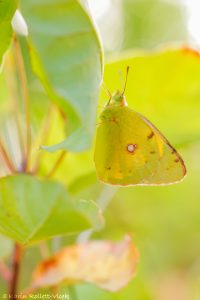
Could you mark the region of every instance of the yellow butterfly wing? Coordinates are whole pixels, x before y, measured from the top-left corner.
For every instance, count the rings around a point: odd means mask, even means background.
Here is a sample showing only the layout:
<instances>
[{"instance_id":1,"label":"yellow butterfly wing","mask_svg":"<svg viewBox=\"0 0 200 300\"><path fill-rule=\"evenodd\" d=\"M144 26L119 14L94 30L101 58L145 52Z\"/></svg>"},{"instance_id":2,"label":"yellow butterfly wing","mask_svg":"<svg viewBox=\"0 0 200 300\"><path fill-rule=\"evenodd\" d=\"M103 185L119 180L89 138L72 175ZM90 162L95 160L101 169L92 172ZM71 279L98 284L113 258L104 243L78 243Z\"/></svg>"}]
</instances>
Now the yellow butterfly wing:
<instances>
[{"instance_id":1,"label":"yellow butterfly wing","mask_svg":"<svg viewBox=\"0 0 200 300\"><path fill-rule=\"evenodd\" d=\"M179 181L186 175L186 169L183 160L173 147L169 143L166 139L150 122L141 115L126 106L116 106L110 105L105 108L101 115L101 120L97 130L95 150L94 159L98 178L102 181L109 184L125 186L126 185L160 185L171 184Z\"/></svg>"}]
</instances>

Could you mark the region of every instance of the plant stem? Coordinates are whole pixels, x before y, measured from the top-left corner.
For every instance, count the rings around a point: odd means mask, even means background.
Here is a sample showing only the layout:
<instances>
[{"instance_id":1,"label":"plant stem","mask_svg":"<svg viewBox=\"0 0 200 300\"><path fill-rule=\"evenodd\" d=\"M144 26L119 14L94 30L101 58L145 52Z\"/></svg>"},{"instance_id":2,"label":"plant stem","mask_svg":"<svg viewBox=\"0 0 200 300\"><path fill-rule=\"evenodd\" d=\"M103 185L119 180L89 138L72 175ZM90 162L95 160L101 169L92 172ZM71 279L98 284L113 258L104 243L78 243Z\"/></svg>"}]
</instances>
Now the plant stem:
<instances>
[{"instance_id":1,"label":"plant stem","mask_svg":"<svg viewBox=\"0 0 200 300\"><path fill-rule=\"evenodd\" d=\"M62 162L67 152L64 150L63 150L60 155L53 167L52 169L47 176L47 178L49 178L53 176Z\"/></svg>"},{"instance_id":2,"label":"plant stem","mask_svg":"<svg viewBox=\"0 0 200 300\"><path fill-rule=\"evenodd\" d=\"M10 283L10 287L9 291L10 299L16 299L15 296L16 296L18 280L19 276L20 265L22 253L22 247L18 244L16 244L14 248L13 260L12 265L12 275Z\"/></svg>"},{"instance_id":3,"label":"plant stem","mask_svg":"<svg viewBox=\"0 0 200 300\"><path fill-rule=\"evenodd\" d=\"M20 121L19 114L15 113L14 119L15 121L18 135L19 141L20 150L22 158L24 158L26 154L25 153L24 144L22 130Z\"/></svg>"},{"instance_id":4,"label":"plant stem","mask_svg":"<svg viewBox=\"0 0 200 300\"><path fill-rule=\"evenodd\" d=\"M26 172L29 170L29 163L31 147L31 132L30 113L30 107L28 91L27 86L27 80L24 63L23 59L19 42L16 36L15 36L14 40L15 52L16 61L21 87L22 96L24 105L25 112L26 126L26 156L23 163L22 169Z\"/></svg>"},{"instance_id":5,"label":"plant stem","mask_svg":"<svg viewBox=\"0 0 200 300\"><path fill-rule=\"evenodd\" d=\"M2 157L7 167L11 173L15 173L16 171L15 167L10 159L8 154L1 140L0 141L0 154Z\"/></svg>"}]
</instances>

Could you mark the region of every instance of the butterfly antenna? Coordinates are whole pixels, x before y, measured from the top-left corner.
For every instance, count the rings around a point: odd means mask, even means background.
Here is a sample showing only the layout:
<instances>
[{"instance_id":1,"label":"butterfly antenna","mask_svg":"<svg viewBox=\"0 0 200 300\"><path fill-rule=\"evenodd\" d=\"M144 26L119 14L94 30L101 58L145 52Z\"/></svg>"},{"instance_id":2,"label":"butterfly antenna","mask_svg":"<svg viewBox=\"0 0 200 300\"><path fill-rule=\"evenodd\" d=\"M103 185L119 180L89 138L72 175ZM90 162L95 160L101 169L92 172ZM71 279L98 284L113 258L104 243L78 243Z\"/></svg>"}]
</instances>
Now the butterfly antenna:
<instances>
[{"instance_id":1,"label":"butterfly antenna","mask_svg":"<svg viewBox=\"0 0 200 300\"><path fill-rule=\"evenodd\" d=\"M123 90L124 81L123 80L122 71L120 70L118 70L119 78L120 78L121 88Z\"/></svg>"},{"instance_id":2,"label":"butterfly antenna","mask_svg":"<svg viewBox=\"0 0 200 300\"><path fill-rule=\"evenodd\" d=\"M128 77L128 75L130 67L128 66L127 65L126 73L126 77L124 86L123 90L122 95L124 95L126 89Z\"/></svg>"},{"instance_id":3,"label":"butterfly antenna","mask_svg":"<svg viewBox=\"0 0 200 300\"><path fill-rule=\"evenodd\" d=\"M102 86L104 90L111 100L112 96L112 95L105 83L104 81L102 85Z\"/></svg>"}]
</instances>

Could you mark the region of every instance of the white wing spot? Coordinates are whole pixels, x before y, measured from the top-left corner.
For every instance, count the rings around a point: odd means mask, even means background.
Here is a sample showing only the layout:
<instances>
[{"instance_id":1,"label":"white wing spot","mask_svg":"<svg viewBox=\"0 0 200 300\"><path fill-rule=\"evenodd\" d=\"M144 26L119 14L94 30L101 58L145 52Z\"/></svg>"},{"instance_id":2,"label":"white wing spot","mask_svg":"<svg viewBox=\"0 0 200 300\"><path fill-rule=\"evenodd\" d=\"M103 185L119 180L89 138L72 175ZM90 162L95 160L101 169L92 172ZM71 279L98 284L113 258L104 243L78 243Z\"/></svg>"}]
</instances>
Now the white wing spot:
<instances>
[{"instance_id":1,"label":"white wing spot","mask_svg":"<svg viewBox=\"0 0 200 300\"><path fill-rule=\"evenodd\" d=\"M128 144L127 147L127 149L129 153L133 153L135 151L136 147L136 145L134 144Z\"/></svg>"}]
</instances>

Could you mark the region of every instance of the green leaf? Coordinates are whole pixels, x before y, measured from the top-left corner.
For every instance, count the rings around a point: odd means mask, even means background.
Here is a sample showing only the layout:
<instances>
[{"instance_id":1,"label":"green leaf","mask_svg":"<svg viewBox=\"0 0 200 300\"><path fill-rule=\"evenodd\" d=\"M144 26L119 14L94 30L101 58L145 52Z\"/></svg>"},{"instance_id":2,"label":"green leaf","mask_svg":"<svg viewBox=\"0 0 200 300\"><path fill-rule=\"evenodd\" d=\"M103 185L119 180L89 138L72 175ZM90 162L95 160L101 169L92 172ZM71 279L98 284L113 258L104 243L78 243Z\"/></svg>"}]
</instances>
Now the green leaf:
<instances>
[{"instance_id":1,"label":"green leaf","mask_svg":"<svg viewBox=\"0 0 200 300\"><path fill-rule=\"evenodd\" d=\"M1 39L0 48L0 64L1 66L3 56L10 44L12 38L13 30L12 32L11 21L12 19L17 6L16 3L16 1L12 0L1 0L0 3L0 35Z\"/></svg>"},{"instance_id":2,"label":"green leaf","mask_svg":"<svg viewBox=\"0 0 200 300\"><path fill-rule=\"evenodd\" d=\"M125 94L129 106L142 114L146 117L167 136L173 144L182 144L199 140L200 136L200 124L199 120L200 102L200 54L190 49L182 49L175 50L165 50L148 53L126 53L114 61L108 63L105 68L105 81L111 92L121 88L120 77L118 73L121 69L125 75L126 68L129 64L130 68L127 86ZM101 104L106 103L105 94L101 93Z\"/></svg>"},{"instance_id":3,"label":"green leaf","mask_svg":"<svg viewBox=\"0 0 200 300\"><path fill-rule=\"evenodd\" d=\"M27 244L59 235L77 233L93 226L96 228L100 226L102 222L101 215L96 205L92 202L83 200L79 203L75 201L71 201L64 187L58 183L51 181L43 180L39 180L31 176L21 175L0 179L0 232L9 237L22 244Z\"/></svg>"},{"instance_id":4,"label":"green leaf","mask_svg":"<svg viewBox=\"0 0 200 300\"><path fill-rule=\"evenodd\" d=\"M83 128L79 128L74 132L65 140L58 144L51 146L43 146L41 147L42 149L47 151L48 152L54 152L60 150L65 150L73 152L81 152L89 148L90 144L91 137L88 131Z\"/></svg>"},{"instance_id":5,"label":"green leaf","mask_svg":"<svg viewBox=\"0 0 200 300\"><path fill-rule=\"evenodd\" d=\"M62 0L56 1L48 0L21 0L21 6L22 12L28 25L29 31L29 46L33 69L36 74L44 86L51 100L59 104L62 110L67 114L67 118L70 122L70 132L83 125L92 134L95 128L95 122L97 102L102 75L102 51L98 37L93 23L90 17L81 5L78 0Z\"/></svg>"},{"instance_id":6,"label":"green leaf","mask_svg":"<svg viewBox=\"0 0 200 300\"><path fill-rule=\"evenodd\" d=\"M0 235L0 259L2 259L8 256L9 256L12 251L12 243L13 245L12 241L4 236Z\"/></svg>"}]
</instances>

